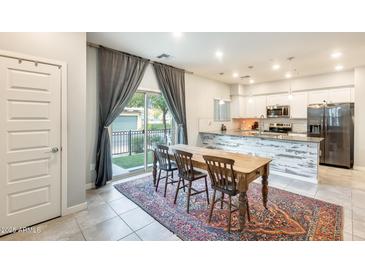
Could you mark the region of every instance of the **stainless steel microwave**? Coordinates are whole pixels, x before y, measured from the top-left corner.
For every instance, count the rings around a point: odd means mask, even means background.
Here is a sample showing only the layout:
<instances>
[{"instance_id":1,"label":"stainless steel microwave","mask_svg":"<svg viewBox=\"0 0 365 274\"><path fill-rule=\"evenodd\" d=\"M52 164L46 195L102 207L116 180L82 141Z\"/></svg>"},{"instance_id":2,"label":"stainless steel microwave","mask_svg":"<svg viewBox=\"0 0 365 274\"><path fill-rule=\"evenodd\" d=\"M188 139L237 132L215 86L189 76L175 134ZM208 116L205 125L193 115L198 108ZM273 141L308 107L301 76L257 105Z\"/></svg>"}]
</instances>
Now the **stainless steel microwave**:
<instances>
[{"instance_id":1,"label":"stainless steel microwave","mask_svg":"<svg viewBox=\"0 0 365 274\"><path fill-rule=\"evenodd\" d=\"M290 116L290 106L286 105L276 105L272 106L267 106L267 118L276 118L280 117L285 118L289 118Z\"/></svg>"}]
</instances>

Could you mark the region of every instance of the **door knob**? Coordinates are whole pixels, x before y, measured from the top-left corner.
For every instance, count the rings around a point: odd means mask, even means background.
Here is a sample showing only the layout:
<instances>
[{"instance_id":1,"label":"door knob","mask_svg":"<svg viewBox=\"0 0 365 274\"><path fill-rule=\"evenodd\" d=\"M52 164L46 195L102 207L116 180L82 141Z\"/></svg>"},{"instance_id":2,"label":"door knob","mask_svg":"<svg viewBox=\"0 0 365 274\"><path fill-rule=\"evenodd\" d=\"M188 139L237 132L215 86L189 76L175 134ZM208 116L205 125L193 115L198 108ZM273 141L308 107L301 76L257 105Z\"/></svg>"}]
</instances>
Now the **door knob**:
<instances>
[{"instance_id":1,"label":"door knob","mask_svg":"<svg viewBox=\"0 0 365 274\"><path fill-rule=\"evenodd\" d=\"M59 151L58 147L55 147L51 148L51 151L45 153L57 153Z\"/></svg>"}]
</instances>

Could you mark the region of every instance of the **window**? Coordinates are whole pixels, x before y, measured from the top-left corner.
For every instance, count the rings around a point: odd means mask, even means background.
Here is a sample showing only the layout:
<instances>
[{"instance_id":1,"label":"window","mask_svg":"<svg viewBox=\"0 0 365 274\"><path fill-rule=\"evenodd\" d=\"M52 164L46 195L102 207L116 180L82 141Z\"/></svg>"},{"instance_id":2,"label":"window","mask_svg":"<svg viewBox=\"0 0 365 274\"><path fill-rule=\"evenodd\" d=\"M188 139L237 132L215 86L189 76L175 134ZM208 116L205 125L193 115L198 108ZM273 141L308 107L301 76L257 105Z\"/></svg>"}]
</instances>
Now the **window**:
<instances>
[{"instance_id":1,"label":"window","mask_svg":"<svg viewBox=\"0 0 365 274\"><path fill-rule=\"evenodd\" d=\"M226 100L214 99L214 121L230 121L231 117L230 112L230 101Z\"/></svg>"}]
</instances>

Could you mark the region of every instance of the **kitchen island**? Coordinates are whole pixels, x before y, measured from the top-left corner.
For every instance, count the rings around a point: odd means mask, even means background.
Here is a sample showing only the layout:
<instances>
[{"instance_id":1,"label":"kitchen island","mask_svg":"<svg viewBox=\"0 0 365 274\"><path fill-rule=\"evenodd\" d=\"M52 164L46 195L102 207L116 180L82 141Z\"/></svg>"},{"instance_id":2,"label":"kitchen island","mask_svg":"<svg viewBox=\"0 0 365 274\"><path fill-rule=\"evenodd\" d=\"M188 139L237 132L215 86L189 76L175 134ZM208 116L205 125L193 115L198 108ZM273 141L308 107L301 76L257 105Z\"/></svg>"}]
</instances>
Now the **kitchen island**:
<instances>
[{"instance_id":1,"label":"kitchen island","mask_svg":"<svg viewBox=\"0 0 365 274\"><path fill-rule=\"evenodd\" d=\"M324 138L300 136L280 135L264 134L232 130L223 132L219 131L209 132L200 132L200 146L210 148L252 155L262 157L271 158L270 171L271 173L293 178L313 183L318 183L318 171L320 151L320 143Z\"/></svg>"}]
</instances>

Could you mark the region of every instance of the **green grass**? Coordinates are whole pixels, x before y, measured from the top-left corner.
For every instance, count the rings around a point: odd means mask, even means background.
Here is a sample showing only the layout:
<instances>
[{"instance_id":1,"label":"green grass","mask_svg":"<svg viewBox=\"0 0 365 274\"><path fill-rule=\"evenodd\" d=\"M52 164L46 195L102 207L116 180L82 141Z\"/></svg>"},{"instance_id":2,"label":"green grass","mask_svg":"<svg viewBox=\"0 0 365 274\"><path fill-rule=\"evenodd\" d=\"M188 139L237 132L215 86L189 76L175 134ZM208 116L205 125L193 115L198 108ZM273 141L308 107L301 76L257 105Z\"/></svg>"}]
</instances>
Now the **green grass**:
<instances>
[{"instance_id":1,"label":"green grass","mask_svg":"<svg viewBox=\"0 0 365 274\"><path fill-rule=\"evenodd\" d=\"M123 168L127 169L145 165L144 164L144 153L140 153L138 154L134 154L130 156L124 156L116 157L112 159L113 163ZM153 162L153 158L152 151L149 151L148 154L148 164L152 164Z\"/></svg>"}]
</instances>

